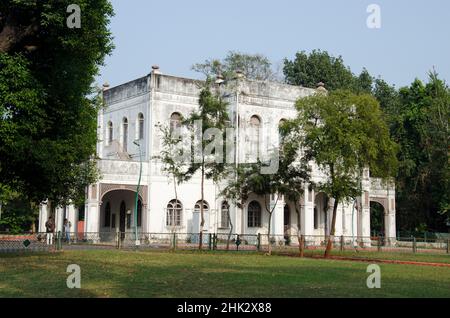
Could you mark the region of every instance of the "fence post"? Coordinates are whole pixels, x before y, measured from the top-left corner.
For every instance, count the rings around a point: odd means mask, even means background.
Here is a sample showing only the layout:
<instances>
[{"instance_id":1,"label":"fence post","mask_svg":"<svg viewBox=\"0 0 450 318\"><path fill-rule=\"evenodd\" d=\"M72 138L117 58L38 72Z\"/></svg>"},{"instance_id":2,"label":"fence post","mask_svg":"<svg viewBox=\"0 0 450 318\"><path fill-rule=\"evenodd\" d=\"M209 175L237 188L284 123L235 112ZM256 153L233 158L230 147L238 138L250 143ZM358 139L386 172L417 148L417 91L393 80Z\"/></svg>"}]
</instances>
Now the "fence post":
<instances>
[{"instance_id":1,"label":"fence post","mask_svg":"<svg viewBox=\"0 0 450 318\"><path fill-rule=\"evenodd\" d=\"M450 252L450 239L447 239L447 254L449 254Z\"/></svg>"},{"instance_id":2,"label":"fence post","mask_svg":"<svg viewBox=\"0 0 450 318\"><path fill-rule=\"evenodd\" d=\"M176 250L176 232L174 232L172 236L172 249L175 250Z\"/></svg>"},{"instance_id":3,"label":"fence post","mask_svg":"<svg viewBox=\"0 0 450 318\"><path fill-rule=\"evenodd\" d=\"M340 244L340 251L344 251L344 237L345 236L341 235Z\"/></svg>"},{"instance_id":4,"label":"fence post","mask_svg":"<svg viewBox=\"0 0 450 318\"><path fill-rule=\"evenodd\" d=\"M116 229L115 244L116 242L116 249L119 249L120 248L119 243L120 242L119 237L119 229Z\"/></svg>"},{"instance_id":5,"label":"fence post","mask_svg":"<svg viewBox=\"0 0 450 318\"><path fill-rule=\"evenodd\" d=\"M413 237L413 253L416 253L416 247L417 249L416 243L416 239L417 238Z\"/></svg>"},{"instance_id":6,"label":"fence post","mask_svg":"<svg viewBox=\"0 0 450 318\"><path fill-rule=\"evenodd\" d=\"M257 238L257 251L260 251L261 247L261 235L262 234L258 233Z\"/></svg>"},{"instance_id":7,"label":"fence post","mask_svg":"<svg viewBox=\"0 0 450 318\"><path fill-rule=\"evenodd\" d=\"M377 249L379 253L381 251L382 241L382 235L379 235L378 238L378 242Z\"/></svg>"}]
</instances>

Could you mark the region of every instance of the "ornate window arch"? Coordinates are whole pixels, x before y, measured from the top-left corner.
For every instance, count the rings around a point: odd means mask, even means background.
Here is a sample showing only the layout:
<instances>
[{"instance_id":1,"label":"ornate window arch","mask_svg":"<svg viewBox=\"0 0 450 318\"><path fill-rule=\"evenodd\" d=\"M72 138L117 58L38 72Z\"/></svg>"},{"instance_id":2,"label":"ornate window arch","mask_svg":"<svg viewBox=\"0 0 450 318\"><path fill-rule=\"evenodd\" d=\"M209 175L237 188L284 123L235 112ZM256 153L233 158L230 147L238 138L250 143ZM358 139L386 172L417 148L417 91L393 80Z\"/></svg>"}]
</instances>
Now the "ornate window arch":
<instances>
[{"instance_id":1,"label":"ornate window arch","mask_svg":"<svg viewBox=\"0 0 450 318\"><path fill-rule=\"evenodd\" d=\"M208 213L209 211L209 205L207 201L203 200L203 207L204 213ZM194 211L196 212L200 212L201 204L201 200L200 200L195 204Z\"/></svg>"},{"instance_id":2,"label":"ornate window arch","mask_svg":"<svg viewBox=\"0 0 450 318\"><path fill-rule=\"evenodd\" d=\"M167 205L166 214L166 225L169 226L181 226L182 218L182 211L183 207L181 202L175 199L170 201Z\"/></svg>"},{"instance_id":3,"label":"ornate window arch","mask_svg":"<svg viewBox=\"0 0 450 318\"><path fill-rule=\"evenodd\" d=\"M261 227L261 222L262 212L261 205L256 201L252 201L248 206L247 212L248 216L248 227Z\"/></svg>"}]
</instances>

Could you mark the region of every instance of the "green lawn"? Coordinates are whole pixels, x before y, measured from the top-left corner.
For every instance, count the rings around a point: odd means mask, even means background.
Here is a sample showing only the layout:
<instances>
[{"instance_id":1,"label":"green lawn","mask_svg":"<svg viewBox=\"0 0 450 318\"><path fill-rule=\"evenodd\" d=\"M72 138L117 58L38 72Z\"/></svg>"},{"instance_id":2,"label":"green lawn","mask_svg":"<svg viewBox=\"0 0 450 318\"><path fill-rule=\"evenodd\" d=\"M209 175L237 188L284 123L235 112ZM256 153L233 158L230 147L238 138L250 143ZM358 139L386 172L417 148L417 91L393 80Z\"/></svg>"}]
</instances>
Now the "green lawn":
<instances>
[{"instance_id":1,"label":"green lawn","mask_svg":"<svg viewBox=\"0 0 450 318\"><path fill-rule=\"evenodd\" d=\"M0 256L0 297L250 297L450 297L450 268L391 264L381 264L381 289L367 289L366 284L368 263L360 262L327 260L281 256L266 256L254 253L218 252L167 252L153 251L143 252L108 250L86 250L84 251L68 251L50 254L35 254ZM66 269L69 264L78 264L81 268L81 290L71 290L66 287Z\"/></svg>"},{"instance_id":2,"label":"green lawn","mask_svg":"<svg viewBox=\"0 0 450 318\"><path fill-rule=\"evenodd\" d=\"M389 252L385 251L377 252L379 251L353 250L345 250L343 251L335 250L331 252L333 256L356 258L360 259L381 260L388 260L411 261L420 262L439 263L443 263L450 264L450 255L442 253L438 254L427 253L421 252L416 253L408 252ZM305 250L305 256L323 256L325 250Z\"/></svg>"}]
</instances>

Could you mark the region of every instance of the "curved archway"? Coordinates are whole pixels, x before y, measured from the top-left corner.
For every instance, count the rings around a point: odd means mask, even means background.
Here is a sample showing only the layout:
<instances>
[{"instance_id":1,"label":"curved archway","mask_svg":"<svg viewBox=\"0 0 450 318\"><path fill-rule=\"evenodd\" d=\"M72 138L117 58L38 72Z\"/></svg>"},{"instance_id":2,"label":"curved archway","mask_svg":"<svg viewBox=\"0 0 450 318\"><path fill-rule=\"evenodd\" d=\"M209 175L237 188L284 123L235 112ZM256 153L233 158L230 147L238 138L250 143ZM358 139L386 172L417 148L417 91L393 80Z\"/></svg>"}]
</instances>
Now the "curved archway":
<instances>
[{"instance_id":1,"label":"curved archway","mask_svg":"<svg viewBox=\"0 0 450 318\"><path fill-rule=\"evenodd\" d=\"M146 216L146 203L141 194L138 195L137 218L134 212L136 207L135 196L137 192L127 189L112 189L101 194L100 209L100 232L105 233L114 233L117 229L122 233L130 231L135 224L144 231Z\"/></svg>"},{"instance_id":2,"label":"curved archway","mask_svg":"<svg viewBox=\"0 0 450 318\"><path fill-rule=\"evenodd\" d=\"M382 203L372 200L370 202L370 221L371 235L374 236L385 236L385 230L384 221L385 209Z\"/></svg>"}]
</instances>

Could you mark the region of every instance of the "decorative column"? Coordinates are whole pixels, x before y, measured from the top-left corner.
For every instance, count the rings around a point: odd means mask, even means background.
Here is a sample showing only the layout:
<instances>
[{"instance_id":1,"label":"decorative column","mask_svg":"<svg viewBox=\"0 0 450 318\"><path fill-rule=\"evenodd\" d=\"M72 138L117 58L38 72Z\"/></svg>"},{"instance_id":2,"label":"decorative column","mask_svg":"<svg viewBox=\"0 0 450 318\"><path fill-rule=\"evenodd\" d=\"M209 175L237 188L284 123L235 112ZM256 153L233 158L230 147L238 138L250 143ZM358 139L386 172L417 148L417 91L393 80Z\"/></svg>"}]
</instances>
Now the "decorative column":
<instances>
[{"instance_id":1,"label":"decorative column","mask_svg":"<svg viewBox=\"0 0 450 318\"><path fill-rule=\"evenodd\" d=\"M66 217L70 223L71 224L70 231L71 232L77 232L77 231L78 211L76 209L74 205L71 205L67 206L67 213Z\"/></svg>"},{"instance_id":2,"label":"decorative column","mask_svg":"<svg viewBox=\"0 0 450 318\"><path fill-rule=\"evenodd\" d=\"M363 246L369 246L369 248L371 244L370 221L370 201L369 196L370 188L369 169L365 168L363 172L362 185L362 210L360 214L359 214L361 219L360 222L361 230L359 234L361 237L360 239Z\"/></svg>"},{"instance_id":3,"label":"decorative column","mask_svg":"<svg viewBox=\"0 0 450 318\"><path fill-rule=\"evenodd\" d=\"M86 203L85 216L85 232L88 233L87 238L89 240L99 241L99 235L100 213L99 190L99 184L93 184L88 187L88 199Z\"/></svg>"},{"instance_id":4,"label":"decorative column","mask_svg":"<svg viewBox=\"0 0 450 318\"><path fill-rule=\"evenodd\" d=\"M38 232L44 233L46 230L45 223L47 222L49 215L48 207L47 202L43 203L39 206L39 225Z\"/></svg>"},{"instance_id":5,"label":"decorative column","mask_svg":"<svg viewBox=\"0 0 450 318\"><path fill-rule=\"evenodd\" d=\"M393 191L392 194L388 194L387 205L387 210L384 216L385 234L386 238L385 243L386 241L386 245L390 245L395 244L396 240L396 221L395 198L395 191Z\"/></svg>"},{"instance_id":6,"label":"decorative column","mask_svg":"<svg viewBox=\"0 0 450 318\"><path fill-rule=\"evenodd\" d=\"M55 233L62 232L63 232L64 213L64 207L57 207L55 210Z\"/></svg>"},{"instance_id":7,"label":"decorative column","mask_svg":"<svg viewBox=\"0 0 450 318\"><path fill-rule=\"evenodd\" d=\"M284 203L285 205L284 198L280 197L278 201L274 200L271 200L270 207L271 209L274 208L272 218L271 231L271 235L273 235L277 236L277 241L280 240L284 240L283 236L284 234Z\"/></svg>"}]
</instances>

